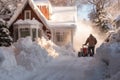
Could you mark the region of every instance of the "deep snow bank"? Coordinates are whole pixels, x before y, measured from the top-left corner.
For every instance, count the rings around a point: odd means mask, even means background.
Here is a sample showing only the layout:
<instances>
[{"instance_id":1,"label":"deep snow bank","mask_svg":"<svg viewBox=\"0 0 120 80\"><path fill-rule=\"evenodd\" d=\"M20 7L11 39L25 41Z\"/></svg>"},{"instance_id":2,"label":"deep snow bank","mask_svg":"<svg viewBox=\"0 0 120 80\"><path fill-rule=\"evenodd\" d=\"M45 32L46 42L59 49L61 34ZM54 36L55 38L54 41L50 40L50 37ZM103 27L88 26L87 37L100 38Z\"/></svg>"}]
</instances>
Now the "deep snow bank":
<instances>
[{"instance_id":1,"label":"deep snow bank","mask_svg":"<svg viewBox=\"0 0 120 80\"><path fill-rule=\"evenodd\" d=\"M40 67L42 66L40 65L44 65L44 64L49 62L55 58L65 56L75 56L75 51L74 53L73 49L70 44L63 47L60 47L54 44L53 42L42 37L40 40L40 38L33 42L31 38L32 37L25 37L27 38L22 38L20 39L10 47L1 47L0 50L0 64L2 64L1 66L5 67L3 68L11 67L12 69L12 66L18 66L18 65L23 67L28 70L34 70Z\"/></svg>"},{"instance_id":2,"label":"deep snow bank","mask_svg":"<svg viewBox=\"0 0 120 80\"><path fill-rule=\"evenodd\" d=\"M97 55L96 53L95 58L97 61L100 61L106 65L103 67L106 67L106 73L104 75L105 77L103 78L110 80L119 80L120 78L120 63L119 65L120 61L120 27L119 29L110 35L108 39L109 39L109 42L106 42L102 44L99 48L98 47L96 51Z\"/></svg>"},{"instance_id":3,"label":"deep snow bank","mask_svg":"<svg viewBox=\"0 0 120 80\"><path fill-rule=\"evenodd\" d=\"M17 64L22 66L26 68L28 70L32 70L37 68L38 67L39 67L46 62L51 61L49 60L53 57L49 56L48 57L48 52L44 49L46 48L42 48L41 46L34 42L32 42L31 37L26 37L28 38L22 38L15 43L14 42L15 49L16 53L15 51L16 54L16 58Z\"/></svg>"},{"instance_id":4,"label":"deep snow bank","mask_svg":"<svg viewBox=\"0 0 120 80\"><path fill-rule=\"evenodd\" d=\"M73 48L69 45L68 45L63 48L61 48L57 46L50 41L47 41L47 40L43 38L41 39L37 39L37 41L33 42L30 37L26 37L28 38L22 38L20 39L15 43L11 46L9 47L0 47L0 80L27 80L28 76L33 75L30 73L35 73L33 72L37 70L41 68L39 67L44 67L46 63L50 63L50 61L56 59L54 58L65 56L69 56L74 55L74 53L71 49L71 52L70 52L67 50L64 49L69 49Z\"/></svg>"},{"instance_id":5,"label":"deep snow bank","mask_svg":"<svg viewBox=\"0 0 120 80\"><path fill-rule=\"evenodd\" d=\"M103 43L97 50L97 54L95 56L96 60L103 62L105 65L104 67L106 67L106 71L107 70L105 74L105 78L110 78L114 76L115 75L120 72L120 63L119 65L120 59L120 43L116 42L113 43L113 41L111 44L107 43Z\"/></svg>"},{"instance_id":6,"label":"deep snow bank","mask_svg":"<svg viewBox=\"0 0 120 80\"><path fill-rule=\"evenodd\" d=\"M22 67L18 65L17 64L15 56L14 47L12 46L10 47L0 47L0 80L22 80L30 73L28 72Z\"/></svg>"},{"instance_id":7,"label":"deep snow bank","mask_svg":"<svg viewBox=\"0 0 120 80\"><path fill-rule=\"evenodd\" d=\"M68 47L61 48L56 45L51 41L50 40L46 40L44 37L36 39L36 40L34 43L31 38L32 37L25 37L27 38L23 38L19 39L16 43L14 43L15 48L16 60L18 65L21 65L27 69L30 70L36 69L42 65L49 62L55 58L62 56L66 56L65 55L69 56L69 55L71 56L72 55L73 57L74 53L71 49L71 52L68 52L71 47L71 45L66 46Z\"/></svg>"}]
</instances>

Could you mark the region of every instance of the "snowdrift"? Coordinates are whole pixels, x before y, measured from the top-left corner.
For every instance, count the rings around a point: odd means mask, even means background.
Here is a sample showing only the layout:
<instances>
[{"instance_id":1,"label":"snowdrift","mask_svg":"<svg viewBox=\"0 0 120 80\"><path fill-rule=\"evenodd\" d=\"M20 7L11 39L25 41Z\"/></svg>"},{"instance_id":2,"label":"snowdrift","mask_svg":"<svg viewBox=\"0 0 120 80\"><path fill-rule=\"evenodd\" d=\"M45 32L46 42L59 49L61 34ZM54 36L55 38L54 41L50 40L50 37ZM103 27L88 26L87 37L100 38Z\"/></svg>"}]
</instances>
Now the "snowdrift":
<instances>
[{"instance_id":1,"label":"snowdrift","mask_svg":"<svg viewBox=\"0 0 120 80\"><path fill-rule=\"evenodd\" d=\"M61 47L59 47L49 40L48 41L44 38L43 37L38 39L34 42L32 41L31 37L25 37L27 38L22 38L20 39L10 47L6 48L8 47L1 47L0 50L1 54L0 52L0 60L1 64L5 66L5 68L7 68L6 66L10 66L10 67L19 65L23 67L28 70L34 70L49 62L55 58L64 56L75 56L75 52L73 50L72 52L72 48L70 44L65 46L66 47L59 48ZM68 51L70 51L71 49L71 52Z\"/></svg>"},{"instance_id":2,"label":"snowdrift","mask_svg":"<svg viewBox=\"0 0 120 80\"><path fill-rule=\"evenodd\" d=\"M11 47L6 48L8 47L0 47L0 66L6 69L8 69L12 68L17 65L16 60L14 54L13 48Z\"/></svg>"},{"instance_id":3,"label":"snowdrift","mask_svg":"<svg viewBox=\"0 0 120 80\"><path fill-rule=\"evenodd\" d=\"M15 43L11 46L9 47L0 47L0 80L27 80L26 78L31 75L33 74L30 74L35 72L33 71L39 70L40 67L44 67L46 65L44 64L50 63L50 61L54 60L56 58L64 56L68 56L75 55L72 53L74 53L73 51L69 52L65 49L68 49L73 48L71 46L67 47L61 48L57 46L50 41L48 39L48 42L45 38L37 39L34 43L31 38L32 37L25 37L27 38L22 38L20 39Z\"/></svg>"},{"instance_id":4,"label":"snowdrift","mask_svg":"<svg viewBox=\"0 0 120 80\"><path fill-rule=\"evenodd\" d=\"M28 38L22 38L20 39L10 47L0 47L0 79L3 80L28 80L27 77L28 76L32 75L31 73L37 70L41 67L44 67L45 65L46 64L51 62L51 61L64 56L69 56L76 57L76 54L71 46L71 44L69 44L63 47L59 47L49 40L44 39L46 38L37 39L34 43L31 39L31 37L26 37ZM113 33L112 34L109 38L109 42L104 42L101 46L96 49L96 52L95 57L93 57L92 61L89 62L88 70L87 70L83 73L84 75L84 80L119 80L120 78L120 63L119 65L120 59L120 29L119 29Z\"/></svg>"}]
</instances>

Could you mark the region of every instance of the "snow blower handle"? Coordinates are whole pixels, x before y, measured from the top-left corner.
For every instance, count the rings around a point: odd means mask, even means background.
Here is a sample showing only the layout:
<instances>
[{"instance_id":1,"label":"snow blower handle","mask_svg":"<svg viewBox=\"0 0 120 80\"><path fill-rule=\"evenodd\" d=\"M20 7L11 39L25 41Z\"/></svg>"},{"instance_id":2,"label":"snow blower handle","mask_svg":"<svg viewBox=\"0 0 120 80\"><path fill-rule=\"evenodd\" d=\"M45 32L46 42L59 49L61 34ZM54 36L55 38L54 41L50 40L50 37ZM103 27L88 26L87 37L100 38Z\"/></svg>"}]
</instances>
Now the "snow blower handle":
<instances>
[{"instance_id":1,"label":"snow blower handle","mask_svg":"<svg viewBox=\"0 0 120 80\"><path fill-rule=\"evenodd\" d=\"M88 47L88 45L84 44L82 45L83 49L84 47Z\"/></svg>"},{"instance_id":2,"label":"snow blower handle","mask_svg":"<svg viewBox=\"0 0 120 80\"><path fill-rule=\"evenodd\" d=\"M82 47L87 46L86 44L82 44Z\"/></svg>"}]
</instances>

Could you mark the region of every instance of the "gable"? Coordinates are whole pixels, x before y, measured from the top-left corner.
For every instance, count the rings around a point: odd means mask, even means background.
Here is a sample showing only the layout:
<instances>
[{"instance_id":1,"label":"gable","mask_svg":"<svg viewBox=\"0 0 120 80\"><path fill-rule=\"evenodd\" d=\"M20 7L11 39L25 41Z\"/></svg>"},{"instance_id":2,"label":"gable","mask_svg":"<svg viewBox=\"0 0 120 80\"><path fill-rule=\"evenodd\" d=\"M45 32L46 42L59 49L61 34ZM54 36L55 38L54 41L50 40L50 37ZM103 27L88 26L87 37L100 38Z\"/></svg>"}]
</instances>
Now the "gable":
<instances>
[{"instance_id":1,"label":"gable","mask_svg":"<svg viewBox=\"0 0 120 80\"><path fill-rule=\"evenodd\" d=\"M10 19L11 20L7 21L7 26L10 27L14 24L15 21L19 19L23 19L23 15L22 15L24 10L27 9L33 10L31 11L35 13L33 14L35 18L36 19L42 23L44 25L43 30L47 30L45 29L50 30L49 25L47 20L40 10L39 9L35 4L33 0L24 0L24 1L16 10L13 15Z\"/></svg>"},{"instance_id":2,"label":"gable","mask_svg":"<svg viewBox=\"0 0 120 80\"><path fill-rule=\"evenodd\" d=\"M48 22L44 15L42 13L34 3L33 0L24 0L24 1L21 6L20 5L14 13L10 20L7 22L7 27L8 25L11 34L9 35L13 36L13 24L18 20L23 19L24 21L24 14L25 10L30 10L31 14L31 19L35 18L37 20L41 23L42 23L43 27L42 26L43 32L48 36L49 40L51 37L47 34L51 34L51 33Z\"/></svg>"},{"instance_id":3,"label":"gable","mask_svg":"<svg viewBox=\"0 0 120 80\"><path fill-rule=\"evenodd\" d=\"M46 28L46 27L43 23L41 19L37 18L40 16L37 16L37 15L33 10L29 4L27 3L22 11L21 13L20 11L20 13L16 19L13 23L13 24L18 20L20 19L25 20L24 16L26 15L24 14L26 10L30 10L31 12L31 19L35 18L37 20L41 23L43 24L43 29L45 32Z\"/></svg>"}]
</instances>

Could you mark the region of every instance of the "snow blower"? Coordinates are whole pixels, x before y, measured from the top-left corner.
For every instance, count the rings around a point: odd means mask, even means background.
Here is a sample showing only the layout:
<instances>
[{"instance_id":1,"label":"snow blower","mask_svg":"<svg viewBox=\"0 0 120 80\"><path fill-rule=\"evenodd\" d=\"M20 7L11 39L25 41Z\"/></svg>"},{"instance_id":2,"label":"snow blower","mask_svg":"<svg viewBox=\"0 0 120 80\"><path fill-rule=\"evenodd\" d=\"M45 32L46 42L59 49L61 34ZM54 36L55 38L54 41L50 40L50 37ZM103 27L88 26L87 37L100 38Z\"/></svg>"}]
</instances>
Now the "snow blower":
<instances>
[{"instance_id":1,"label":"snow blower","mask_svg":"<svg viewBox=\"0 0 120 80\"><path fill-rule=\"evenodd\" d=\"M81 47L80 50L78 53L78 57L83 57L88 56L88 46L86 45L82 45L82 49Z\"/></svg>"}]
</instances>

